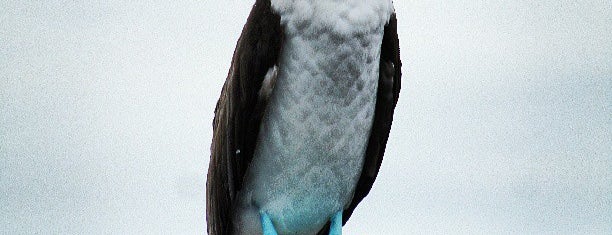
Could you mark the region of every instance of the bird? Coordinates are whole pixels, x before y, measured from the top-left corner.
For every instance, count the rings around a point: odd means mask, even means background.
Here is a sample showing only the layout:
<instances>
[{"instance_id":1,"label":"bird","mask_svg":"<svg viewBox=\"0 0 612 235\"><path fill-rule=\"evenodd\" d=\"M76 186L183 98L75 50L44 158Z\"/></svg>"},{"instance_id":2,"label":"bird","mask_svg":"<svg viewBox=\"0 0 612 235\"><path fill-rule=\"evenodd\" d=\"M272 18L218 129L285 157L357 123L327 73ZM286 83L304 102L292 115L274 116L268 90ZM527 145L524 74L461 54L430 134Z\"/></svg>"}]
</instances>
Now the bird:
<instances>
[{"instance_id":1,"label":"bird","mask_svg":"<svg viewBox=\"0 0 612 235\"><path fill-rule=\"evenodd\" d=\"M206 186L206 208L207 230L209 234L339 234L357 206L370 191L381 166L401 86L401 65L396 15L392 0L256 0L251 10L235 48L230 68L214 111L212 144Z\"/></svg>"}]
</instances>

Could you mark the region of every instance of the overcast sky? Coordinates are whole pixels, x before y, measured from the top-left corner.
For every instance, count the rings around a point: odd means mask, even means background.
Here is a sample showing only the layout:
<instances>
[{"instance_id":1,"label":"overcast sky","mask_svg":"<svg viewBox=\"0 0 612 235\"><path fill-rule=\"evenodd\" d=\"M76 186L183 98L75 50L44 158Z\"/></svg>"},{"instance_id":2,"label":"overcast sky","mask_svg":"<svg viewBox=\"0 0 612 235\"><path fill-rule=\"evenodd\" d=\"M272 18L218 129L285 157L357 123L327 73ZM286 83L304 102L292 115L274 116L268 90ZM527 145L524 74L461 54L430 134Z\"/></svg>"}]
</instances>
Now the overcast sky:
<instances>
[{"instance_id":1,"label":"overcast sky","mask_svg":"<svg viewBox=\"0 0 612 235\"><path fill-rule=\"evenodd\" d=\"M612 234L612 4L608 1L543 0L485 1L478 0L432 1L396 0L404 72L403 86L382 170L369 196L360 205L343 231L350 234ZM228 69L234 47L253 1L181 1L129 3L122 1L0 1L0 234L41 233L158 233L205 234L205 179L208 163L213 110Z\"/></svg>"}]
</instances>

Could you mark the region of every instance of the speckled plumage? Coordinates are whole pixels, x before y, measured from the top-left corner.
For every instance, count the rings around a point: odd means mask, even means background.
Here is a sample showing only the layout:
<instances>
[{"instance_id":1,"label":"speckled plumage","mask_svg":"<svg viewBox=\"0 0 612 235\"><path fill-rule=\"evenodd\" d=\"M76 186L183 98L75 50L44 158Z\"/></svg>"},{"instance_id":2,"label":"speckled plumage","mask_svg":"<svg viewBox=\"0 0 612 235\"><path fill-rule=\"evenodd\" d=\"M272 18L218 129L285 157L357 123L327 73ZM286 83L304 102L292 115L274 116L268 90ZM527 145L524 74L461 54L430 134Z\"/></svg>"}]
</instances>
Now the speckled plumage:
<instances>
[{"instance_id":1,"label":"speckled plumage","mask_svg":"<svg viewBox=\"0 0 612 235\"><path fill-rule=\"evenodd\" d=\"M379 75L379 60L384 27L392 12L391 2L386 0L368 1L305 1L295 0L271 5L281 17L281 23L285 30L285 40L279 62L278 77L263 118L253 159L246 175L243 189L238 194L235 216L235 230L242 234L252 234L260 231L258 215L261 209L269 214L280 234L313 234L320 230L335 212L345 209L351 201L361 170L374 115Z\"/></svg>"},{"instance_id":2,"label":"speckled plumage","mask_svg":"<svg viewBox=\"0 0 612 235\"><path fill-rule=\"evenodd\" d=\"M206 184L207 232L212 235L245 234L260 234L262 226L278 226L281 234L327 234L329 226L323 225L334 211L334 227L328 231L337 234L342 230L338 226L347 222L356 207L371 189L381 165L399 95L401 82L401 66L396 18L389 0L256 0L236 46L230 69L215 109L211 154ZM277 161L281 155L289 156Z\"/></svg>"}]
</instances>

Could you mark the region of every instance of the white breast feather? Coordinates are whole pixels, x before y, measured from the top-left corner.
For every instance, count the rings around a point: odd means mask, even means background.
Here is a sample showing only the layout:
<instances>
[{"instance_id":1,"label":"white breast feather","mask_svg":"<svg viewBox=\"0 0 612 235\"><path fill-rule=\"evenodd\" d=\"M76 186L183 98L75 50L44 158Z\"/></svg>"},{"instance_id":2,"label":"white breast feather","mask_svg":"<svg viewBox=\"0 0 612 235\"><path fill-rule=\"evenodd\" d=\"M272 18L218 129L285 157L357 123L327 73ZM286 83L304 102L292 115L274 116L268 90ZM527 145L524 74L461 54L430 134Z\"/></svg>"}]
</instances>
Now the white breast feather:
<instances>
[{"instance_id":1,"label":"white breast feather","mask_svg":"<svg viewBox=\"0 0 612 235\"><path fill-rule=\"evenodd\" d=\"M235 219L239 233L247 234L257 232L260 227L256 210L262 210L270 215L279 233L306 234L316 233L329 219L334 212L344 209L351 200L361 171L366 146L373 120L376 96L380 50L384 27L393 11L391 0L272 0L273 9L281 16L281 23L285 29L285 39L278 69L278 76L263 119L253 159L246 175L243 189L239 194L239 203Z\"/></svg>"}]
</instances>

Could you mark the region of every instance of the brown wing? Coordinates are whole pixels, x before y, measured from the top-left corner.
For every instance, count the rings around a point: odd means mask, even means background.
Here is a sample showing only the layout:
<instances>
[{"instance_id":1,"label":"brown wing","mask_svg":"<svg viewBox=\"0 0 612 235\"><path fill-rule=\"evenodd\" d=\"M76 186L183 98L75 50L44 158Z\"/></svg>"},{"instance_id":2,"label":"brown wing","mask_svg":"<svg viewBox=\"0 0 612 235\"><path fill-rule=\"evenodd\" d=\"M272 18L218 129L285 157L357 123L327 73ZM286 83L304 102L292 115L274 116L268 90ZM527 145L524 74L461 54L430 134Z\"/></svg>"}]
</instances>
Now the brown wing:
<instances>
[{"instance_id":1,"label":"brown wing","mask_svg":"<svg viewBox=\"0 0 612 235\"><path fill-rule=\"evenodd\" d=\"M369 192L375 180L381 165L393 118L393 113L399 97L401 77L401 65L399 47L399 41L397 33L397 20L394 12L385 28L381 49L379 80L374 120L366 152L364 164L361 175L356 188L353 199L348 208L343 211L343 226L347 222L356 207ZM329 228L329 223L317 234L321 235L328 234Z\"/></svg>"},{"instance_id":2,"label":"brown wing","mask_svg":"<svg viewBox=\"0 0 612 235\"><path fill-rule=\"evenodd\" d=\"M343 225L347 222L357 205L369 192L376 178L382 162L393 119L393 115L399 96L401 81L401 65L398 34L397 33L397 20L394 12L385 28L381 49L380 66L378 89L374 120L366 152L364 164L360 178L358 182L354 196L350 205L343 213Z\"/></svg>"},{"instance_id":3,"label":"brown wing","mask_svg":"<svg viewBox=\"0 0 612 235\"><path fill-rule=\"evenodd\" d=\"M379 79L374 120L368 144L366 151L364 164L360 178L357 184L353 199L348 208L343 211L343 226L347 222L356 207L369 192L375 180L381 165L393 118L393 114L399 97L401 82L401 65L398 34L397 33L397 23L396 14L393 13L388 23L385 27L381 50ZM329 233L329 222L318 234L323 235Z\"/></svg>"},{"instance_id":4,"label":"brown wing","mask_svg":"<svg viewBox=\"0 0 612 235\"><path fill-rule=\"evenodd\" d=\"M232 224L231 217L232 205L237 191L241 188L243 177L252 157L264 107L258 98L258 94L267 71L277 63L283 39L283 34L280 24L280 17L272 12L270 0L257 0L244 27L233 56L232 63L229 73L216 106L213 124L213 138L211 146L211 155L208 172L206 189L207 201L207 224L208 233L212 235L225 234L231 234Z\"/></svg>"}]
</instances>

